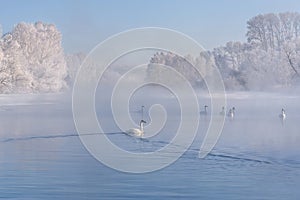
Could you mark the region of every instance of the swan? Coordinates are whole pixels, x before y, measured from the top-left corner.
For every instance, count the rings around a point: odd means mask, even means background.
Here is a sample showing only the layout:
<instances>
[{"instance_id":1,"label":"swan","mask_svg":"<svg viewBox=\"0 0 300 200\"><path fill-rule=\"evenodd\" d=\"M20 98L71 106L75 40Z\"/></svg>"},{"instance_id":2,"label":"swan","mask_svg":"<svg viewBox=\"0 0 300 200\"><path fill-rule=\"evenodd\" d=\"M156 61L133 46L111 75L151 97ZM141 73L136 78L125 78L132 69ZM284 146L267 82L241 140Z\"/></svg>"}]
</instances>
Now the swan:
<instances>
[{"instance_id":1,"label":"swan","mask_svg":"<svg viewBox=\"0 0 300 200\"><path fill-rule=\"evenodd\" d=\"M132 128L125 132L130 135L132 135L138 137L142 137L144 134L144 125L146 122L147 121L143 120L144 110L144 106L141 106L141 120L139 124L139 128Z\"/></svg>"},{"instance_id":2,"label":"swan","mask_svg":"<svg viewBox=\"0 0 300 200\"><path fill-rule=\"evenodd\" d=\"M207 107L209 106L205 105L204 107L204 111L200 111L200 115L207 115Z\"/></svg>"},{"instance_id":3,"label":"swan","mask_svg":"<svg viewBox=\"0 0 300 200\"><path fill-rule=\"evenodd\" d=\"M143 120L141 120L139 124L140 127L139 128L135 128L129 129L126 133L130 135L132 135L138 137L142 137L144 134L144 124L147 122Z\"/></svg>"},{"instance_id":4,"label":"swan","mask_svg":"<svg viewBox=\"0 0 300 200\"><path fill-rule=\"evenodd\" d=\"M234 106L233 108L230 108L228 114L226 115L232 119L234 118L235 110Z\"/></svg>"},{"instance_id":5,"label":"swan","mask_svg":"<svg viewBox=\"0 0 300 200\"><path fill-rule=\"evenodd\" d=\"M286 114L284 109L282 107L281 114L279 114L279 117L283 120L287 119L286 118Z\"/></svg>"},{"instance_id":6,"label":"swan","mask_svg":"<svg viewBox=\"0 0 300 200\"><path fill-rule=\"evenodd\" d=\"M225 109L223 105L222 110L219 114L221 115L225 115Z\"/></svg>"}]
</instances>

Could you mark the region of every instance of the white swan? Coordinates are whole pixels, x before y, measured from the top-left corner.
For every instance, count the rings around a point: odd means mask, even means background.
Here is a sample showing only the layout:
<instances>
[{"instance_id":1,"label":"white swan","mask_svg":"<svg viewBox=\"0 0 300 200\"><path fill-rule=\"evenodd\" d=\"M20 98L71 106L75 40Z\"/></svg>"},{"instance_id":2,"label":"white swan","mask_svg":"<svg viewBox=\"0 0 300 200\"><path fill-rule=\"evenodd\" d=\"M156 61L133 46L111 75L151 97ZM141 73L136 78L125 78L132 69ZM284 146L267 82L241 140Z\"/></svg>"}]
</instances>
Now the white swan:
<instances>
[{"instance_id":1,"label":"white swan","mask_svg":"<svg viewBox=\"0 0 300 200\"><path fill-rule=\"evenodd\" d=\"M209 106L205 105L204 107L204 111L200 111L200 115L207 115L207 107Z\"/></svg>"},{"instance_id":2,"label":"white swan","mask_svg":"<svg viewBox=\"0 0 300 200\"><path fill-rule=\"evenodd\" d=\"M281 114L279 114L279 117L283 120L287 119L286 118L286 114L284 109L282 107Z\"/></svg>"},{"instance_id":3,"label":"white swan","mask_svg":"<svg viewBox=\"0 0 300 200\"><path fill-rule=\"evenodd\" d=\"M235 108L233 107L234 108L230 108L227 115L229 117L232 119L234 118L235 112Z\"/></svg>"},{"instance_id":4,"label":"white swan","mask_svg":"<svg viewBox=\"0 0 300 200\"><path fill-rule=\"evenodd\" d=\"M130 129L127 131L126 132L127 134L132 135L138 137L142 137L144 134L144 123L146 123L146 121L142 120L141 119L139 126L141 127L137 128L134 128Z\"/></svg>"}]
</instances>

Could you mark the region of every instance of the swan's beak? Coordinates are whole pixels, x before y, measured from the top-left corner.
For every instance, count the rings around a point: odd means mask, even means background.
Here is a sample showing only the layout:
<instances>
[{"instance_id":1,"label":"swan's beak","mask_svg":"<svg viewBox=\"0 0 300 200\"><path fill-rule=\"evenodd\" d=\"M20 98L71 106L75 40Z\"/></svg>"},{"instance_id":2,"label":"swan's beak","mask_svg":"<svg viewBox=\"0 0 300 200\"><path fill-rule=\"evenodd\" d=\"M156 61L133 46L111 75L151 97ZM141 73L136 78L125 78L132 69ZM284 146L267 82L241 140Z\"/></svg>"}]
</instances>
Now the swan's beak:
<instances>
[{"instance_id":1,"label":"swan's beak","mask_svg":"<svg viewBox=\"0 0 300 200\"><path fill-rule=\"evenodd\" d=\"M142 120L140 121L143 123L148 123L146 121Z\"/></svg>"}]
</instances>

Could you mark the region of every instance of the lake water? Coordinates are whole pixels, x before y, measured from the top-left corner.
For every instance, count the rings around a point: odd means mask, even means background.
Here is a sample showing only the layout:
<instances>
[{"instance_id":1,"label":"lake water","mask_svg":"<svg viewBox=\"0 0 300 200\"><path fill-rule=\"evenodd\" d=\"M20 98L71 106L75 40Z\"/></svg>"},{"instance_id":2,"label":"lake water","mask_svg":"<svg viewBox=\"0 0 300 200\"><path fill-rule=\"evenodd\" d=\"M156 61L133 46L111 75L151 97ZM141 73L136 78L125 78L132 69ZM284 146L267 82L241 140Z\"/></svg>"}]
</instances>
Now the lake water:
<instances>
[{"instance_id":1,"label":"lake water","mask_svg":"<svg viewBox=\"0 0 300 200\"><path fill-rule=\"evenodd\" d=\"M0 198L7 199L153 199L268 199L300 199L300 111L299 96L294 95L236 93L228 94L228 106L236 106L236 115L234 120L226 120L221 137L214 149L206 158L202 159L198 157L200 146L210 119L201 118L197 137L192 145L176 162L165 168L154 172L142 174L134 174L119 172L104 165L93 157L85 148L78 137L73 123L70 96L66 95L54 96L50 95L38 96L1 96L0 119ZM110 134L109 138L115 143L120 144L123 148L135 151L151 151L163 146L168 143L168 137L149 138L148 140L136 140L124 134ZM166 135L171 134L177 122L177 116L169 116L170 120L162 132ZM282 124L278 116L283 106L287 112L287 120ZM111 118L103 116L103 120L107 120L106 127L110 131L115 129ZM139 113L133 113L133 118L138 118ZM210 103L205 100L199 104Z\"/></svg>"}]
</instances>

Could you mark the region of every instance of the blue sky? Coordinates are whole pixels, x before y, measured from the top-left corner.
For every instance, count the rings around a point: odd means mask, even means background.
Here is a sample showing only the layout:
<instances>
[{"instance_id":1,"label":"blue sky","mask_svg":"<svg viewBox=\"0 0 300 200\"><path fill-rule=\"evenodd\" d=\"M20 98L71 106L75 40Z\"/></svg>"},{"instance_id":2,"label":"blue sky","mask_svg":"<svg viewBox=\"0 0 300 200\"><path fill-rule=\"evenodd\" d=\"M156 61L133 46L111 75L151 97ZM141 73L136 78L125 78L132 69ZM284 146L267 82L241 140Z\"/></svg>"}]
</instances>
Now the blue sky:
<instances>
[{"instance_id":1,"label":"blue sky","mask_svg":"<svg viewBox=\"0 0 300 200\"><path fill-rule=\"evenodd\" d=\"M190 36L196 40L205 48L210 49L224 44L228 41L245 41L246 23L248 19L258 14L274 12L276 13L288 11L295 12L300 12L300 0L189 0L118 0L97 1L85 0L12 0L7 1L1 0L0 17L0 23L4 33L10 31L19 22L32 22L41 21L49 23L54 23L63 35L63 46L66 52L87 52L100 42L112 35L128 29L140 27L151 26L169 28L182 32Z\"/></svg>"}]
</instances>

